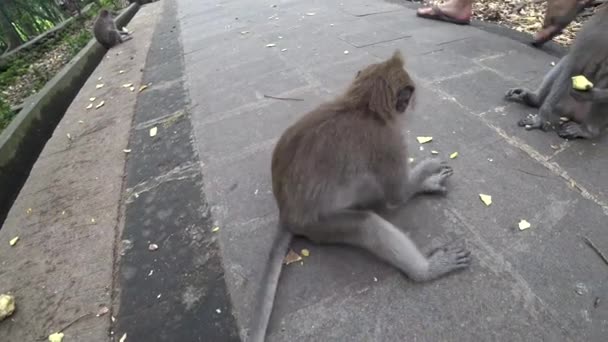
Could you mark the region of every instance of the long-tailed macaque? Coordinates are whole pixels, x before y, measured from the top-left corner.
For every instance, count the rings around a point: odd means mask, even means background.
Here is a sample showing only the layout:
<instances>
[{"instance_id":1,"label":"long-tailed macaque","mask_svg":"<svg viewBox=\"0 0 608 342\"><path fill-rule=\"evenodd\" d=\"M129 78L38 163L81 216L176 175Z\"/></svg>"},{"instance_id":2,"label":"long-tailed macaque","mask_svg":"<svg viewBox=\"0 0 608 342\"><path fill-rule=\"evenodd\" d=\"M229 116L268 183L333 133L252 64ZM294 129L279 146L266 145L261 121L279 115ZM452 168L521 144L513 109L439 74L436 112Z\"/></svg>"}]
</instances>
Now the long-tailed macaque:
<instances>
[{"instance_id":1,"label":"long-tailed macaque","mask_svg":"<svg viewBox=\"0 0 608 342\"><path fill-rule=\"evenodd\" d=\"M93 28L93 32L96 39L99 43L107 49L114 47L114 46L132 38L127 32L121 31L117 29L116 24L114 20L108 10L102 9L99 14L94 24ZM124 38L121 36L125 36Z\"/></svg>"},{"instance_id":2,"label":"long-tailed macaque","mask_svg":"<svg viewBox=\"0 0 608 342\"><path fill-rule=\"evenodd\" d=\"M531 114L517 123L529 129L547 129L551 126L559 124L559 117L565 117L572 120L561 124L557 132L560 137L568 139L583 138L591 139L600 135L603 129L608 123L608 105L605 99L604 92L608 87L608 3L604 3L578 33L569 51L545 77L540 86L535 92L522 88L509 89L505 96L507 100L523 103L529 106L539 108L538 114ZM588 93L574 90L572 86L572 76L583 75L593 83L596 89Z\"/></svg>"},{"instance_id":3,"label":"long-tailed macaque","mask_svg":"<svg viewBox=\"0 0 608 342\"><path fill-rule=\"evenodd\" d=\"M272 309L283 261L293 235L303 236L319 244L346 244L364 249L397 268L413 280L420 282L429 281L469 266L471 261L470 252L453 242L424 255L404 232L377 214L372 208L405 204L414 195L422 193L447 193L446 182L454 170L444 162L436 159L424 160L409 170L407 150L402 132L406 110L413 99L416 87L406 70L400 52L396 51L392 57L383 62L370 65L360 71L346 92L335 100L323 104L305 115L282 134L274 150L271 164L273 193L279 209L279 230L266 265L250 330L250 341L260 342L264 340Z\"/></svg>"}]
</instances>

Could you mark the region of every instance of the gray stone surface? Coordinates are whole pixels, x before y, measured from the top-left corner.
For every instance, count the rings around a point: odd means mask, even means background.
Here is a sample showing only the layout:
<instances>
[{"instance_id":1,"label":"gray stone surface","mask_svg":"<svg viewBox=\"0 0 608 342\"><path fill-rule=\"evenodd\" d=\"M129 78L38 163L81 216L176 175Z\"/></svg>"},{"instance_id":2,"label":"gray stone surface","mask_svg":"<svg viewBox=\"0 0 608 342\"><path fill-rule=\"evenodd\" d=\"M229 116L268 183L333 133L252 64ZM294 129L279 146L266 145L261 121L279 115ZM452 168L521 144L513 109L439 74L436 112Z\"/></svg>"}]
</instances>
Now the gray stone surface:
<instances>
[{"instance_id":1,"label":"gray stone surface","mask_svg":"<svg viewBox=\"0 0 608 342\"><path fill-rule=\"evenodd\" d=\"M101 317L95 317L101 307L112 308L115 253L115 241L120 230L121 204L126 153L122 151L128 147L129 131L138 94L123 87L125 83L141 84L141 67L144 63L153 33L154 24L158 18L158 6L145 6L140 11L128 27L137 33L137 37L109 51L75 98L40 155L0 231L0 293L10 293L15 296L17 309L14 315L0 324L0 340L10 342L48 340L49 334L65 329L65 341L108 341L110 337L112 312ZM105 105L98 109L84 109L90 102L89 97L96 97L94 104L104 101ZM21 239L11 248L8 241L17 235ZM104 83L103 88L95 88L98 83Z\"/></svg>"},{"instance_id":2,"label":"gray stone surface","mask_svg":"<svg viewBox=\"0 0 608 342\"><path fill-rule=\"evenodd\" d=\"M426 285L414 284L393 269L350 247L320 247L299 239L294 242L294 249L309 248L312 254L302 264L292 264L284 269L269 332L271 341L404 341L603 341L608 333L607 278L607 266L579 237L586 236L608 254L608 235L604 234L608 220L608 182L603 171L608 165L606 137L594 142L561 140L553 133L527 132L515 125L519 118L534 110L503 101L503 93L513 85L536 86L555 58L524 43L471 26L460 26L416 18L412 9L380 1L294 1L264 2L245 0L210 1L177 0L188 88L191 97L194 133L203 165L204 189L219 227L220 249L236 317L242 330L248 324L253 297L276 224L277 211L270 190L270 154L278 136L294 119L343 90L359 68L386 58L397 48L403 50L407 66L419 84L418 102L407 127L410 153L417 160L429 156L432 149L444 157L457 150L461 155L451 162L456 171L447 198L422 197L390 219L408 230L422 247L457 238L465 240L476 258L470 270ZM302 102L280 101L264 98L263 94L301 98ZM435 140L421 149L414 137L431 134ZM478 199L479 192L493 195L494 203L486 208ZM532 222L532 228L521 232L515 227L521 218ZM594 308L596 297L602 301Z\"/></svg>"}]
</instances>

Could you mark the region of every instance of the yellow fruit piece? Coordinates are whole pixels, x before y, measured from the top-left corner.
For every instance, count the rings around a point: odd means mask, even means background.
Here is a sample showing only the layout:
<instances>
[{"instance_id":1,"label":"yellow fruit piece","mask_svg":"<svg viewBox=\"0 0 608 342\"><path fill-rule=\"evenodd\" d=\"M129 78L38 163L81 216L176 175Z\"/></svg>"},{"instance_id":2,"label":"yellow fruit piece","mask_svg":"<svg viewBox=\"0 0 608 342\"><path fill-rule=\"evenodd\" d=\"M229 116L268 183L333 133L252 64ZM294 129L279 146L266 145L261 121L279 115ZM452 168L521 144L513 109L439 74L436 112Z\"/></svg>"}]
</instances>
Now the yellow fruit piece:
<instances>
[{"instance_id":1,"label":"yellow fruit piece","mask_svg":"<svg viewBox=\"0 0 608 342\"><path fill-rule=\"evenodd\" d=\"M572 77L572 84L573 88L577 90L586 91L592 89L594 85L584 76L583 75L580 75Z\"/></svg>"},{"instance_id":2,"label":"yellow fruit piece","mask_svg":"<svg viewBox=\"0 0 608 342\"><path fill-rule=\"evenodd\" d=\"M519 229L521 230L525 230L531 227L531 225L528 221L524 220L521 220L518 225Z\"/></svg>"},{"instance_id":3,"label":"yellow fruit piece","mask_svg":"<svg viewBox=\"0 0 608 342\"><path fill-rule=\"evenodd\" d=\"M418 138L417 136L417 141L421 144L427 143L433 140L433 138L429 136L419 136Z\"/></svg>"},{"instance_id":4,"label":"yellow fruit piece","mask_svg":"<svg viewBox=\"0 0 608 342\"><path fill-rule=\"evenodd\" d=\"M156 126L154 127L152 127L149 132L150 137L152 137L156 136L157 132L157 130L158 130Z\"/></svg>"},{"instance_id":5,"label":"yellow fruit piece","mask_svg":"<svg viewBox=\"0 0 608 342\"><path fill-rule=\"evenodd\" d=\"M13 246L18 242L19 238L17 235L16 237L15 237L9 241L10 246Z\"/></svg>"},{"instance_id":6,"label":"yellow fruit piece","mask_svg":"<svg viewBox=\"0 0 608 342\"><path fill-rule=\"evenodd\" d=\"M454 159L458 157L459 153L457 152L455 152L450 155L450 159Z\"/></svg>"},{"instance_id":7,"label":"yellow fruit piece","mask_svg":"<svg viewBox=\"0 0 608 342\"><path fill-rule=\"evenodd\" d=\"M13 313L15 309L15 301L13 296L5 294L0 294L0 321L13 314Z\"/></svg>"},{"instance_id":8,"label":"yellow fruit piece","mask_svg":"<svg viewBox=\"0 0 608 342\"><path fill-rule=\"evenodd\" d=\"M60 333L62 332L58 333L54 333L48 336L50 337L48 338L50 342L62 342L64 335L64 333Z\"/></svg>"},{"instance_id":9,"label":"yellow fruit piece","mask_svg":"<svg viewBox=\"0 0 608 342\"><path fill-rule=\"evenodd\" d=\"M212 227L212 232L216 232L220 230L221 229L217 226L213 228Z\"/></svg>"},{"instance_id":10,"label":"yellow fruit piece","mask_svg":"<svg viewBox=\"0 0 608 342\"><path fill-rule=\"evenodd\" d=\"M492 197L489 195L483 194L479 194L479 196L482 202L487 206L491 205L492 203Z\"/></svg>"},{"instance_id":11,"label":"yellow fruit piece","mask_svg":"<svg viewBox=\"0 0 608 342\"><path fill-rule=\"evenodd\" d=\"M438 151L432 150L431 153L433 155L437 155L440 153Z\"/></svg>"},{"instance_id":12,"label":"yellow fruit piece","mask_svg":"<svg viewBox=\"0 0 608 342\"><path fill-rule=\"evenodd\" d=\"M310 253L308 249L302 249L301 251L301 255L305 257L307 257L311 254Z\"/></svg>"}]
</instances>

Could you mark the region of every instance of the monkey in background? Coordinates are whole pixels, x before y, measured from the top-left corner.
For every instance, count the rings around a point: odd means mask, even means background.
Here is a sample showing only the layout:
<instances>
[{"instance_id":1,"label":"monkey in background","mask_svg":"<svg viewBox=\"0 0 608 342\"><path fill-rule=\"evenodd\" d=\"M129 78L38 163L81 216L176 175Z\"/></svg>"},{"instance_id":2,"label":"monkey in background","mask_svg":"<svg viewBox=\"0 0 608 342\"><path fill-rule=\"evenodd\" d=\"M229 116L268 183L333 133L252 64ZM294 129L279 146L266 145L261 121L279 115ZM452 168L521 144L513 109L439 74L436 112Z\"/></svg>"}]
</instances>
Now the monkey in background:
<instances>
[{"instance_id":1,"label":"monkey in background","mask_svg":"<svg viewBox=\"0 0 608 342\"><path fill-rule=\"evenodd\" d=\"M127 32L121 31L117 29L116 24L109 11L105 9L102 9L99 14L94 24L93 28L93 32L96 39L99 43L107 49L109 49L123 42L132 38ZM126 36L123 38L122 36Z\"/></svg>"},{"instance_id":2,"label":"monkey in background","mask_svg":"<svg viewBox=\"0 0 608 342\"><path fill-rule=\"evenodd\" d=\"M548 0L547 10L546 11L543 24L542 29L535 34L532 45L539 47L556 36L560 35L562 32L576 17L580 13L588 6L592 4L594 0Z\"/></svg>"},{"instance_id":3,"label":"monkey in background","mask_svg":"<svg viewBox=\"0 0 608 342\"><path fill-rule=\"evenodd\" d=\"M531 114L517 123L527 129L539 129L546 130L551 126L558 123L561 116L572 120L561 124L557 132L560 137L568 139L582 138L591 139L600 135L604 127L608 126L608 105L605 92L608 87L608 3L604 3L578 33L567 55L563 57L555 67L547 73L539 88L533 92L524 88L511 88L505 95L506 100L525 104L529 106L539 108L538 114ZM596 88L587 93L573 90L571 78L582 74L593 83Z\"/></svg>"},{"instance_id":4,"label":"monkey in background","mask_svg":"<svg viewBox=\"0 0 608 342\"><path fill-rule=\"evenodd\" d=\"M249 341L260 342L264 340L272 310L283 262L293 235L303 236L318 244L346 244L364 249L397 268L413 280L419 282L430 281L469 266L471 261L470 253L462 247L451 244L437 249L425 256L404 232L374 212L373 208L391 207L404 204L412 197L421 193L447 193L446 182L454 170L439 159L426 159L409 170L406 146L401 127L407 109L414 97L415 85L404 67L404 62L400 52L396 51L392 57L383 62L370 65L359 72L350 86L342 96L319 107L305 115L282 134L273 152L271 166L273 194L279 209L279 232L275 239L264 271L255 309L252 315Z\"/></svg>"}]
</instances>

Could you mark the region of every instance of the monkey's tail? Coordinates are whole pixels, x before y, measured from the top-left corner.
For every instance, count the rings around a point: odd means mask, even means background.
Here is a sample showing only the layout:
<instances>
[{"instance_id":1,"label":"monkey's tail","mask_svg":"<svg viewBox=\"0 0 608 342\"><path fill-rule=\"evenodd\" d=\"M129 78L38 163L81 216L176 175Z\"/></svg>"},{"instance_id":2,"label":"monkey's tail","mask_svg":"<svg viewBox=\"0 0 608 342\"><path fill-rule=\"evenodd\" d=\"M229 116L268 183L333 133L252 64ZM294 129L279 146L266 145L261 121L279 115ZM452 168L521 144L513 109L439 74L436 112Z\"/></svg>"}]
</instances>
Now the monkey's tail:
<instances>
[{"instance_id":1,"label":"monkey's tail","mask_svg":"<svg viewBox=\"0 0 608 342\"><path fill-rule=\"evenodd\" d=\"M269 257L267 261L258 292L256 305L253 313L255 316L251 318L248 342L264 342L267 329L272 311L277 288L282 268L283 261L292 239L292 233L279 224L278 233L273 242Z\"/></svg>"}]
</instances>

